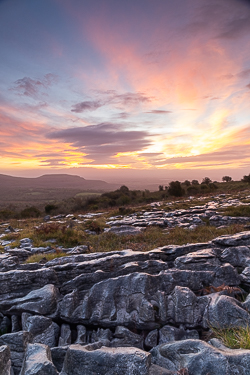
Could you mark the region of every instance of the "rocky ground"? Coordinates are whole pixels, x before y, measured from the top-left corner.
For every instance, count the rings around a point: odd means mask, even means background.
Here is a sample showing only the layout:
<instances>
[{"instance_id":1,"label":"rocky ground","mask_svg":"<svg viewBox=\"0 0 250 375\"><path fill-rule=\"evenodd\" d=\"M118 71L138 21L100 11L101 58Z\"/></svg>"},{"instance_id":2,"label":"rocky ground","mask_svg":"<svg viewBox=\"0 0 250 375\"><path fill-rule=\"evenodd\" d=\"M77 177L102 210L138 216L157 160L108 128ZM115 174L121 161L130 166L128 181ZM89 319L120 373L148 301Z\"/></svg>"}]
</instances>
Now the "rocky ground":
<instances>
[{"instance_id":1,"label":"rocky ground","mask_svg":"<svg viewBox=\"0 0 250 375\"><path fill-rule=\"evenodd\" d=\"M63 250L69 253L64 257L54 259L45 263L24 263L30 254L52 250L48 248L35 248L29 238L23 238L18 247L12 249L2 236L1 244L6 248L0 256L0 361L0 375L93 375L157 375L172 374L209 375L250 374L250 350L226 348L218 339L210 337L211 327L228 328L248 327L250 323L250 234L248 227L250 218L221 216L219 208L250 204L229 196L219 196L207 203L185 210L166 211L160 204L153 204L150 210L123 217L114 217L108 220L109 230L119 235L135 233L150 225L159 225L167 230L177 225L192 230L208 221L213 225L222 226L238 223L245 224L245 232L218 237L207 243L165 246L145 252L128 250L100 253L86 253L87 245ZM14 229L7 223L1 223L5 233ZM46 222L63 220L62 217L45 217ZM75 220L83 221L87 218L79 215Z\"/></svg>"}]
</instances>

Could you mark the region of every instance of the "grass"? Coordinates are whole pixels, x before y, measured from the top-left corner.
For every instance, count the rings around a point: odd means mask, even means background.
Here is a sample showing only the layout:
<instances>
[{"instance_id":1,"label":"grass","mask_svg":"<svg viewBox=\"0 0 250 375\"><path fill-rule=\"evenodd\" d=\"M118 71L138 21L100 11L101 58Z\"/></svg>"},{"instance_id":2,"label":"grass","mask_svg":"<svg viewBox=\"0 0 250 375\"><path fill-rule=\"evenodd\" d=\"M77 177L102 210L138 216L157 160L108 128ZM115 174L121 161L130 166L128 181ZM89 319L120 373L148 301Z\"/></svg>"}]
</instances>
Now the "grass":
<instances>
[{"instance_id":1,"label":"grass","mask_svg":"<svg viewBox=\"0 0 250 375\"><path fill-rule=\"evenodd\" d=\"M227 328L223 329L212 327L211 328L215 337L221 340L224 345L232 349L250 349L250 327L247 325L246 327L232 328Z\"/></svg>"},{"instance_id":2,"label":"grass","mask_svg":"<svg viewBox=\"0 0 250 375\"><path fill-rule=\"evenodd\" d=\"M56 245L51 243L51 246L57 248L59 246L70 247L83 244L88 246L90 252L102 252L117 251L127 249L131 249L135 251L149 251L156 248L174 244L177 245L182 245L188 243L207 242L218 236L225 234L234 234L243 230L243 226L235 225L230 227L221 229L214 227L202 226L193 231L190 231L182 228L176 227L168 231L162 229L158 227L151 227L147 228L142 232L136 235L119 236L112 233L102 233L98 235L89 235L78 229L71 229L71 237L67 240L67 244L72 244L69 246L65 246L65 241L62 241L62 236L59 231L54 232L53 236L57 241ZM48 246L49 242L44 243L41 239L41 234L39 237L34 233L30 232L29 238L34 239L34 246ZM39 255L38 254L33 257L29 258L28 262L36 262L41 260L44 256L43 254ZM50 254L45 256L49 260L53 259L59 256L64 256L68 254L62 252L58 254ZM42 237L45 239L49 237L51 238L51 234L43 234ZM63 234L67 236L68 231Z\"/></svg>"},{"instance_id":3,"label":"grass","mask_svg":"<svg viewBox=\"0 0 250 375\"><path fill-rule=\"evenodd\" d=\"M250 217L250 205L243 205L241 206L233 207L229 207L223 210L223 215L227 216L240 217Z\"/></svg>"},{"instance_id":4,"label":"grass","mask_svg":"<svg viewBox=\"0 0 250 375\"><path fill-rule=\"evenodd\" d=\"M42 259L46 259L46 261L49 261L54 259L57 258L63 257L67 255L66 253L62 252L56 252L58 253L42 254L35 254L27 258L26 263L37 263L41 261Z\"/></svg>"}]
</instances>

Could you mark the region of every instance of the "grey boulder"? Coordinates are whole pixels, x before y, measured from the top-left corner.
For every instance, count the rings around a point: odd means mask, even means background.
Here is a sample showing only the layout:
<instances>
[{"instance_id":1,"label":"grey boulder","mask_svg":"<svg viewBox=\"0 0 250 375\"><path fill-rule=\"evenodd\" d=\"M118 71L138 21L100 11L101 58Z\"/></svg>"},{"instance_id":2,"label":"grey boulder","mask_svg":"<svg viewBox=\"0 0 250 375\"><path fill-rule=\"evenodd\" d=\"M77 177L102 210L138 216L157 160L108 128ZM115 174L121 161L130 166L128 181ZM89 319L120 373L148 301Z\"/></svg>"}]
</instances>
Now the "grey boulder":
<instances>
[{"instance_id":1,"label":"grey boulder","mask_svg":"<svg viewBox=\"0 0 250 375\"><path fill-rule=\"evenodd\" d=\"M151 357L150 353L145 352L139 349L130 347L124 348L113 348L101 347L100 349L92 350L88 350L86 347L78 345L71 345L68 349L65 358L63 368L61 375L118 375L149 375L150 361Z\"/></svg>"},{"instance_id":2,"label":"grey boulder","mask_svg":"<svg viewBox=\"0 0 250 375\"><path fill-rule=\"evenodd\" d=\"M13 370L11 366L10 354L10 350L8 346L4 345L0 347L0 365L1 375L13 375Z\"/></svg>"},{"instance_id":3,"label":"grey boulder","mask_svg":"<svg viewBox=\"0 0 250 375\"><path fill-rule=\"evenodd\" d=\"M59 375L58 371L52 362L51 352L48 346L41 344L29 344L25 353L25 357L20 375Z\"/></svg>"},{"instance_id":4,"label":"grey boulder","mask_svg":"<svg viewBox=\"0 0 250 375\"><path fill-rule=\"evenodd\" d=\"M151 351L152 357L152 362L161 366L164 362L164 358L166 360L165 365L167 369L176 370L187 369L188 374L201 375L233 375L238 374L245 375L249 375L250 363L250 350L234 350L221 347L221 349L216 348L206 342L199 340L184 340L161 345L155 348Z\"/></svg>"}]
</instances>

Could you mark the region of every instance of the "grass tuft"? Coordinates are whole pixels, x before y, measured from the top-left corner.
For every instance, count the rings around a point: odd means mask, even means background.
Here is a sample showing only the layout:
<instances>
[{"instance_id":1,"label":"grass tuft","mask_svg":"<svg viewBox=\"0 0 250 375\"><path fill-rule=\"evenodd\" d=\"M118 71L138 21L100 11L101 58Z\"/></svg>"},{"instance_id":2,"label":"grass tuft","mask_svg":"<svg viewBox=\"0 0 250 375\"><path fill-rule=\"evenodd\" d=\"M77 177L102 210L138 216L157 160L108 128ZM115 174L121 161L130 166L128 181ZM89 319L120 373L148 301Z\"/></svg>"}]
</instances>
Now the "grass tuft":
<instances>
[{"instance_id":1,"label":"grass tuft","mask_svg":"<svg viewBox=\"0 0 250 375\"><path fill-rule=\"evenodd\" d=\"M250 217L250 205L240 205L242 206L233 207L229 207L225 210L223 210L223 215L227 216L240 217Z\"/></svg>"},{"instance_id":2,"label":"grass tuft","mask_svg":"<svg viewBox=\"0 0 250 375\"><path fill-rule=\"evenodd\" d=\"M59 253L42 254L35 254L28 257L25 263L37 263L44 259L47 261L54 260L52 259L63 257L69 254L62 252L57 252Z\"/></svg>"},{"instance_id":3,"label":"grass tuft","mask_svg":"<svg viewBox=\"0 0 250 375\"><path fill-rule=\"evenodd\" d=\"M248 325L245 327L219 329L221 328L211 327L211 329L215 337L221 340L224 345L232 349L250 349L250 328Z\"/></svg>"}]
</instances>

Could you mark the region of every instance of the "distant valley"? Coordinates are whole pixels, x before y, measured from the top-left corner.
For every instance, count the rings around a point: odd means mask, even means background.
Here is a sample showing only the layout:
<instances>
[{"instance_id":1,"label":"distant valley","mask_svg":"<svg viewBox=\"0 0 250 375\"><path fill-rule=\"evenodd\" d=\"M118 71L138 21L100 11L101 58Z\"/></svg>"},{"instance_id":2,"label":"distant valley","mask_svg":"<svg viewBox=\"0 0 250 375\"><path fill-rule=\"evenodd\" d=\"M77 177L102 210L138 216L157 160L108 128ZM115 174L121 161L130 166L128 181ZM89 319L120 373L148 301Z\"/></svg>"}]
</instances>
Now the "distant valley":
<instances>
[{"instance_id":1,"label":"distant valley","mask_svg":"<svg viewBox=\"0 0 250 375\"><path fill-rule=\"evenodd\" d=\"M117 189L121 185L115 184L110 184L101 180L87 180L81 177L75 175L59 174L49 174L34 178L15 177L6 175L0 174L0 207L11 205L16 205L21 206L34 204L37 205L54 200L61 200L76 196L77 194L86 193L101 193Z\"/></svg>"}]
</instances>

